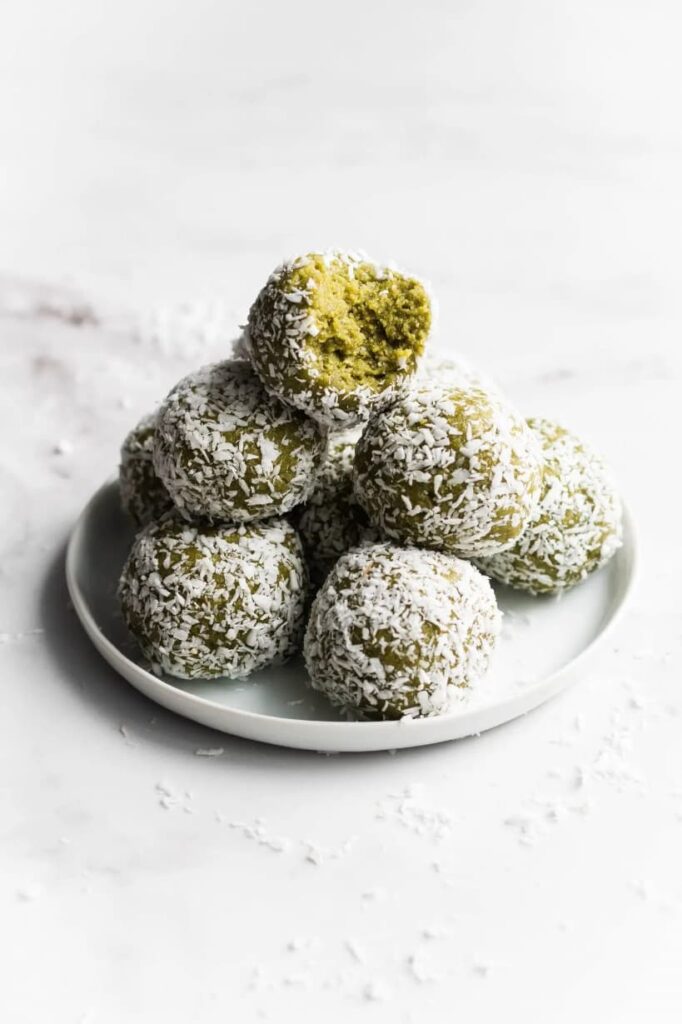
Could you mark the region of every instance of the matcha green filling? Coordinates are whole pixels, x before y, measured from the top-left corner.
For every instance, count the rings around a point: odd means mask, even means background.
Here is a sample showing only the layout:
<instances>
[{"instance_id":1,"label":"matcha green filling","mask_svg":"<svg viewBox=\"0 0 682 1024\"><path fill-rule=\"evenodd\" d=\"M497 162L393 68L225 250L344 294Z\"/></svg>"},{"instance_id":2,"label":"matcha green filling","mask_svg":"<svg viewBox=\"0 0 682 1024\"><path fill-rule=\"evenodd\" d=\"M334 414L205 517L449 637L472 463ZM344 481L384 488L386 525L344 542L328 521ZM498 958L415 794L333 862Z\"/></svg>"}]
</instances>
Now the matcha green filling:
<instances>
[{"instance_id":1,"label":"matcha green filling","mask_svg":"<svg viewBox=\"0 0 682 1024\"><path fill-rule=\"evenodd\" d=\"M431 319L430 304L426 291L418 281L398 274L377 278L377 268L367 262L355 265L352 271L343 261L336 261L329 267L320 255L312 255L304 265L290 272L286 287L306 294L308 312L317 329L317 334L308 336L305 343L306 349L315 356L319 384L339 390L352 390L363 385L373 391L381 391L398 376L413 372L429 331Z\"/></svg>"}]
</instances>

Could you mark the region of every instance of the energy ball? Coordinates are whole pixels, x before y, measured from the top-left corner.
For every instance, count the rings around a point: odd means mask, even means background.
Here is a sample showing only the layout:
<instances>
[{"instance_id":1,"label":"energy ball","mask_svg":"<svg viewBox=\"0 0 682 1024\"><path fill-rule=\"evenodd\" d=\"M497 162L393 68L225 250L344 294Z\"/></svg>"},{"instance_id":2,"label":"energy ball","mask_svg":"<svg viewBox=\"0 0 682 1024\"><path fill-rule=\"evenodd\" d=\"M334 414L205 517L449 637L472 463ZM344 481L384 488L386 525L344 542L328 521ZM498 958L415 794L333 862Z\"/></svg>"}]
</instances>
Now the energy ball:
<instances>
[{"instance_id":1,"label":"energy ball","mask_svg":"<svg viewBox=\"0 0 682 1024\"><path fill-rule=\"evenodd\" d=\"M303 648L312 687L321 692L336 706L358 717L386 719L435 715L447 711L466 696L468 689L485 673L501 627L501 617L489 582L472 564L443 553L379 543L350 551L339 559L313 602Z\"/></svg>"},{"instance_id":2,"label":"energy ball","mask_svg":"<svg viewBox=\"0 0 682 1024\"><path fill-rule=\"evenodd\" d=\"M218 521L244 522L284 514L307 498L313 485L315 472L326 450L326 436L318 425L299 411L286 406L268 394L246 361L226 361L205 367L183 379L171 392L160 409L154 444L154 467L177 507L186 517Z\"/></svg>"},{"instance_id":3,"label":"energy ball","mask_svg":"<svg viewBox=\"0 0 682 1024\"><path fill-rule=\"evenodd\" d=\"M423 383L410 388L385 411L372 416L357 447L355 457L355 494L372 522L382 533L401 542L453 553L466 558L484 557L513 546L527 525L538 500L541 483L541 455L536 438L523 419L501 399L481 389Z\"/></svg>"},{"instance_id":4,"label":"energy ball","mask_svg":"<svg viewBox=\"0 0 682 1024\"><path fill-rule=\"evenodd\" d=\"M306 597L306 574L299 537L284 519L229 526L198 526L189 524L174 512L151 524L137 536L119 582L119 597L125 621L151 665L177 678L240 678L271 663L285 660L297 649L303 632Z\"/></svg>"},{"instance_id":5,"label":"energy ball","mask_svg":"<svg viewBox=\"0 0 682 1024\"><path fill-rule=\"evenodd\" d=\"M606 563L622 544L622 510L620 500L603 462L573 435L553 422L543 419L531 419L527 422L541 444L544 457L544 470L540 501L523 534L510 549L478 562L483 571L510 586L537 594L553 593L572 587Z\"/></svg>"},{"instance_id":6,"label":"energy ball","mask_svg":"<svg viewBox=\"0 0 682 1024\"><path fill-rule=\"evenodd\" d=\"M276 268L251 308L245 337L254 367L268 390L289 404L307 413L325 426L348 427L367 419L370 409L384 405L402 382L414 373L431 325L431 303L424 284L391 268L378 265L362 255L335 251L304 255Z\"/></svg>"},{"instance_id":7,"label":"energy ball","mask_svg":"<svg viewBox=\"0 0 682 1024\"><path fill-rule=\"evenodd\" d=\"M365 512L356 502L353 489L353 461L357 437L346 434L332 439L319 471L312 491L296 523L302 540L312 581L316 584L320 584L341 555L351 548L370 540L377 540L376 531L370 526Z\"/></svg>"},{"instance_id":8,"label":"energy ball","mask_svg":"<svg viewBox=\"0 0 682 1024\"><path fill-rule=\"evenodd\" d=\"M153 447L156 422L157 418L155 414L143 418L131 432L126 436L121 449L119 471L119 486L121 503L125 512L129 514L136 526L141 527L158 518L174 506L167 490L156 474L153 464Z\"/></svg>"}]
</instances>

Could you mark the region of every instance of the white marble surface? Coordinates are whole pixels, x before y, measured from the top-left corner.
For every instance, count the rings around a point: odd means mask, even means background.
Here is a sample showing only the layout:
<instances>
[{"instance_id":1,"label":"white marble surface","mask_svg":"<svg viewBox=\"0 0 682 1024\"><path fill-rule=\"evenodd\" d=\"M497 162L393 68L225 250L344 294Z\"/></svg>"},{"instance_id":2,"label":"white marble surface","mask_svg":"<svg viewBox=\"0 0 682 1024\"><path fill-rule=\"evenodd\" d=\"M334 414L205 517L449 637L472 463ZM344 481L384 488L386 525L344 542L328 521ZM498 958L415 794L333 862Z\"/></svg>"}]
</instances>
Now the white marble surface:
<instances>
[{"instance_id":1,"label":"white marble surface","mask_svg":"<svg viewBox=\"0 0 682 1024\"><path fill-rule=\"evenodd\" d=\"M674 1022L682 1015L682 809L680 539L682 152L679 4L628 2L421 3L265 4L124 0L114 5L9 1L0 36L0 805L1 1019L9 1024L167 1024L304 1020L431 1021ZM214 355L274 262L291 251L335 243L393 257L430 277L441 300L441 344L486 366L528 411L558 417L590 438L612 461L639 522L642 552L641 580L630 613L572 691L523 720L472 741L393 755L319 758L233 740L162 713L115 677L91 649L68 608L63 578L63 542L85 499L114 465L122 432L186 370ZM198 313L215 315L208 332L195 330ZM223 747L220 757L197 757L197 748Z\"/></svg>"}]
</instances>

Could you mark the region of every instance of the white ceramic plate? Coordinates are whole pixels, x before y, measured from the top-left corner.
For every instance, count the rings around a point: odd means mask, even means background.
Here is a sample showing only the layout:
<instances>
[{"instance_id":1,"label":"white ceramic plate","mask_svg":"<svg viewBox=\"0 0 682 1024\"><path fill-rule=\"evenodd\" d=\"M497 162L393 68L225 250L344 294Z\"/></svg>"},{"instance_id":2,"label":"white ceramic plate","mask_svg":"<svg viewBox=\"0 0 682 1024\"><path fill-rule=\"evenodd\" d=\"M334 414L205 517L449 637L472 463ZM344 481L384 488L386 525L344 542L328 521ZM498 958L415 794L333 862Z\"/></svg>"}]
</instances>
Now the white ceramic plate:
<instances>
[{"instance_id":1,"label":"white ceramic plate","mask_svg":"<svg viewBox=\"0 0 682 1024\"><path fill-rule=\"evenodd\" d=\"M120 508L117 483L109 482L96 492L76 524L68 546L66 569L68 589L82 625L103 657L136 688L157 703L181 715L227 733L274 744L326 752L382 750L424 745L468 736L502 724L537 707L575 680L578 661L613 623L632 587L635 563L635 544L632 520L626 512L624 545L607 567L561 598L535 598L498 586L498 601L505 615L505 628L491 670L460 710L438 717L388 722L347 722L325 700L307 688L305 669L300 661L265 670L242 681L213 680L188 682L155 676L143 666L138 651L122 620L116 597L117 580L133 539L132 526Z\"/></svg>"}]
</instances>

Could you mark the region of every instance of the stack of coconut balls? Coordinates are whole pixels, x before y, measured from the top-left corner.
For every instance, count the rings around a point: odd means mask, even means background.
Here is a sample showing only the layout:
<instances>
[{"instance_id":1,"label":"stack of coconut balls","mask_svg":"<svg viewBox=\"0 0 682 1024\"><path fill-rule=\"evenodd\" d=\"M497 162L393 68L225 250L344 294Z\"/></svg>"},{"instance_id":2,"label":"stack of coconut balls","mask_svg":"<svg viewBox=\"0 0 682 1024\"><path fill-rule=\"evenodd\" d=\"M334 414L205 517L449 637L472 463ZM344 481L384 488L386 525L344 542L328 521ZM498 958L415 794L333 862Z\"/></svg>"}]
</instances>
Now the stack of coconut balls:
<instances>
[{"instance_id":1,"label":"stack of coconut balls","mask_svg":"<svg viewBox=\"0 0 682 1024\"><path fill-rule=\"evenodd\" d=\"M549 420L525 419L495 390L455 363L419 365L432 324L430 294L419 280L351 252L305 254L274 271L251 307L241 346L244 357L206 366L179 381L154 415L142 421L124 441L120 471L121 502L139 528L120 580L119 593L125 621L154 669L181 678L240 678L303 649L311 686L353 717L387 719L441 714L453 708L485 673L500 632L501 616L489 578L535 594L557 593L575 585L606 562L621 544L621 505L602 462L573 435Z\"/></svg>"}]
</instances>

